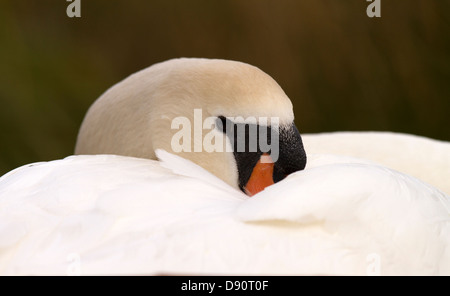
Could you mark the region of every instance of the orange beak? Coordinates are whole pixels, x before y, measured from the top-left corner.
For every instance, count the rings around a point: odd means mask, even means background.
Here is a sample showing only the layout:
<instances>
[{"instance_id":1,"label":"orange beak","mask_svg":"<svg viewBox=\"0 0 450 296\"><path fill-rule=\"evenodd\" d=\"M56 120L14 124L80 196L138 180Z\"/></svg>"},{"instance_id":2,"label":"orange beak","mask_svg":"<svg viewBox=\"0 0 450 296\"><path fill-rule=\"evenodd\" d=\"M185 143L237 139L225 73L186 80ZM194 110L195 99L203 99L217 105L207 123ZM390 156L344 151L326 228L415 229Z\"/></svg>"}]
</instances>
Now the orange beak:
<instances>
[{"instance_id":1,"label":"orange beak","mask_svg":"<svg viewBox=\"0 0 450 296\"><path fill-rule=\"evenodd\" d=\"M274 162L268 153L264 153L253 169L252 173L245 187L245 192L247 195L252 196L261 191L266 187L274 184L273 177Z\"/></svg>"}]
</instances>

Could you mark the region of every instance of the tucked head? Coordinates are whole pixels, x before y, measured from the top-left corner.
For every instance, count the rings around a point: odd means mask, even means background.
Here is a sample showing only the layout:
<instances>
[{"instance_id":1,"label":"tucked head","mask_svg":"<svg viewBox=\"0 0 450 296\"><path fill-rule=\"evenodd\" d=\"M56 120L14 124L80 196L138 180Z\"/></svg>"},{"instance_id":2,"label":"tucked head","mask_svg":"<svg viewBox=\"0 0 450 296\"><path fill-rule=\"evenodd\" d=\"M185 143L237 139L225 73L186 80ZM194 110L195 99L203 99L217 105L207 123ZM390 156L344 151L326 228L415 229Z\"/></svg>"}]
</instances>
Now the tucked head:
<instances>
[{"instance_id":1,"label":"tucked head","mask_svg":"<svg viewBox=\"0 0 450 296\"><path fill-rule=\"evenodd\" d=\"M295 126L291 102L281 88L270 76L253 66L235 61L184 58L171 60L157 64L134 74L110 88L91 106L81 126L76 147L75 154L114 154L155 159L155 149L162 149L177 154L194 162L203 167L229 184L240 189L250 195L257 193L269 185L279 181L292 172L304 169L306 162L306 157L299 132Z\"/></svg>"}]
</instances>

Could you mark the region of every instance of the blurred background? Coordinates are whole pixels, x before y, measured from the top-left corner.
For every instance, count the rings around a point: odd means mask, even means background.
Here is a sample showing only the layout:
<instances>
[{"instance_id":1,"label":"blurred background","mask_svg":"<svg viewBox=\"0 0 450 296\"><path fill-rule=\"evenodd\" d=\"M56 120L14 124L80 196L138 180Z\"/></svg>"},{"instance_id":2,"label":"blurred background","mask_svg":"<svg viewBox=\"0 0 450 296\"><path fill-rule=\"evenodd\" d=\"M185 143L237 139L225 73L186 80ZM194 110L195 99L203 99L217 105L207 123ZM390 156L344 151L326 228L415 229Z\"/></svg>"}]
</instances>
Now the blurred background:
<instances>
[{"instance_id":1,"label":"blurred background","mask_svg":"<svg viewBox=\"0 0 450 296\"><path fill-rule=\"evenodd\" d=\"M370 18L365 14L368 3L364 0L297 0L173 1L135 0L131 1L105 0L81 0L81 18L67 18L66 9L70 3L63 0L0 0L0 175L20 165L32 162L57 159L73 154L78 129L88 108L106 89L134 72L157 62L177 57L202 57L238 60L255 65L273 77L293 101L297 127L303 134L333 131L364 131L369 130L402 132L450 141L450 0L381 0L381 18Z\"/></svg>"}]
</instances>

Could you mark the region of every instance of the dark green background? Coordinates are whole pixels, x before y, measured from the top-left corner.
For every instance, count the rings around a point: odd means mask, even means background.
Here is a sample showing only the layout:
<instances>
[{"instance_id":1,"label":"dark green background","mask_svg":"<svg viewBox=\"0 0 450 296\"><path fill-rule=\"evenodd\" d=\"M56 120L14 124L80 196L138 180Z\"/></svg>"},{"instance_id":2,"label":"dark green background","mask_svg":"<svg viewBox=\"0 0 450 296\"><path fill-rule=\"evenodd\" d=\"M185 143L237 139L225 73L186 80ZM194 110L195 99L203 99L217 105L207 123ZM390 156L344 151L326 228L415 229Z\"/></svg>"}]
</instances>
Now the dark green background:
<instances>
[{"instance_id":1,"label":"dark green background","mask_svg":"<svg viewBox=\"0 0 450 296\"><path fill-rule=\"evenodd\" d=\"M346 130L385 130L410 133L450 141L450 0L382 0L382 17L374 20L366 16L366 0L311 0L273 1L251 0L221 1L210 0L152 1L81 0L82 18L67 18L66 8L69 3L64 0L0 0L0 175L24 163L62 158L73 153L78 128L90 104L110 86L132 73L157 62L176 57L200 57L234 59L255 65L276 79L294 103L297 127L304 133Z\"/></svg>"}]
</instances>

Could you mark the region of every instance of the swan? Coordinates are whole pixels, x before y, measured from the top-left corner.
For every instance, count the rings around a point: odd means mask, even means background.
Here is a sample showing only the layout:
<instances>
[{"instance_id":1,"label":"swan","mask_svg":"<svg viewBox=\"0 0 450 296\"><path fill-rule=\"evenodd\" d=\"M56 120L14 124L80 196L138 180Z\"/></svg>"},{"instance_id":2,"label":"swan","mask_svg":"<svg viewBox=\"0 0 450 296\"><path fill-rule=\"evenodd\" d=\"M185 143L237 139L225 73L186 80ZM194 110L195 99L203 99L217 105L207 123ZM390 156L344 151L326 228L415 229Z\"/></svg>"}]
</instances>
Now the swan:
<instances>
[{"instance_id":1,"label":"swan","mask_svg":"<svg viewBox=\"0 0 450 296\"><path fill-rule=\"evenodd\" d=\"M355 143L344 152L326 148L348 134L325 135L329 141L322 141L324 135L300 135L293 122L292 104L276 82L260 70L247 64L222 60L176 59L155 65L131 76L108 90L90 108L80 129L75 155L63 159L26 165L13 170L0 178L0 275L191 274L244 275L450 275L450 199L447 194L410 173L408 167L371 154L360 155ZM216 124L210 133L230 151L194 152L196 141L190 143L191 152L177 152L169 143L180 130L172 128L173 120L188 118L192 123L195 119L195 109L199 109ZM232 126L238 126L247 117L255 117L251 124L268 129L274 129L260 118L279 118L279 156L261 151L234 153L239 138L228 137L227 122L233 117ZM430 148L436 148L446 160L449 156L439 144L429 140ZM404 143L411 140L408 135L388 134L392 138ZM374 136L359 132L356 137ZM415 152L424 152L419 146Z\"/></svg>"}]
</instances>

